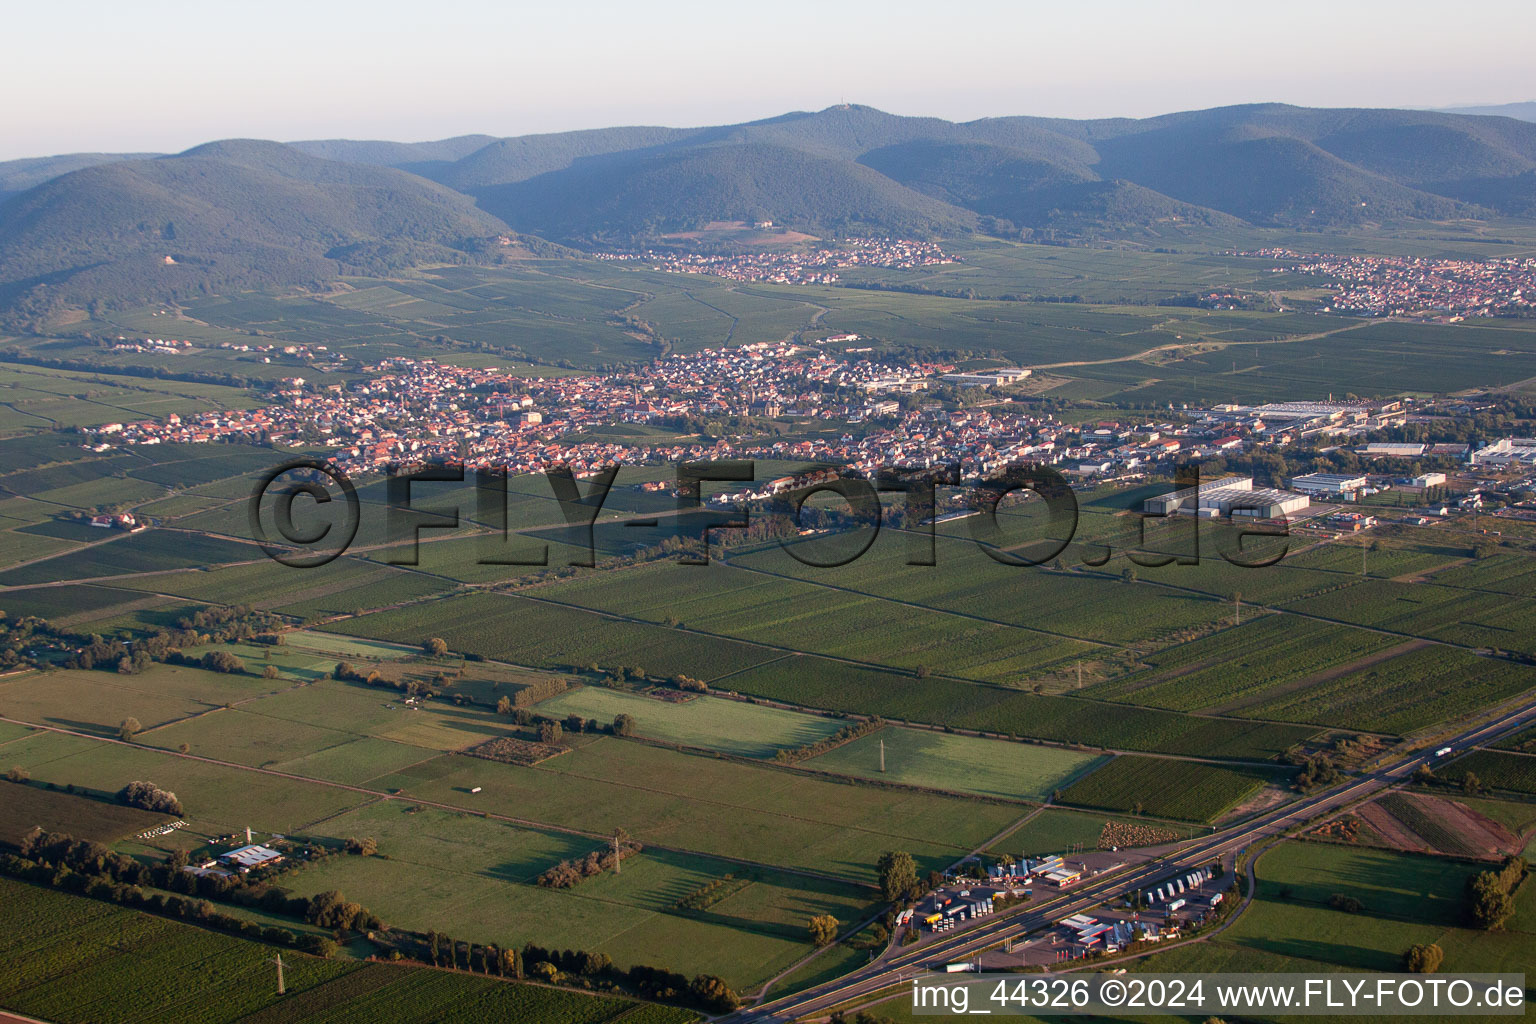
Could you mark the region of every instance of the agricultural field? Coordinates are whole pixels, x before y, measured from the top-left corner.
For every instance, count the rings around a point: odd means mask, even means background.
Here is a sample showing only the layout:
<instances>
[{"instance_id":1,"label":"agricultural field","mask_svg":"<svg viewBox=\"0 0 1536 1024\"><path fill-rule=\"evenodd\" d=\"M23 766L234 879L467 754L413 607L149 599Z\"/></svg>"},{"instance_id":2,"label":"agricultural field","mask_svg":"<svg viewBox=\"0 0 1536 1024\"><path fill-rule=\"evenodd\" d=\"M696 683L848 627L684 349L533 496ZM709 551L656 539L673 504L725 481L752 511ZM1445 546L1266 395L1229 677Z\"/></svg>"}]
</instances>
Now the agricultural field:
<instances>
[{"instance_id":1,"label":"agricultural field","mask_svg":"<svg viewBox=\"0 0 1536 1024\"><path fill-rule=\"evenodd\" d=\"M1341 728L1400 734L1457 717L1536 688L1536 668L1511 661L1482 657L1437 645L1416 646L1387 659L1295 689L1279 688L1274 696L1236 712L1254 717L1307 722Z\"/></svg>"},{"instance_id":2,"label":"agricultural field","mask_svg":"<svg viewBox=\"0 0 1536 1024\"><path fill-rule=\"evenodd\" d=\"M1075 846L1088 851L1112 846L1147 845L1108 841L1128 836L1161 842L1190 838L1206 831L1195 826L1112 815L1050 806L1031 817L1021 827L990 846L987 852L997 855L1007 854L1016 857L1034 857L1064 852Z\"/></svg>"},{"instance_id":3,"label":"agricultural field","mask_svg":"<svg viewBox=\"0 0 1536 1024\"><path fill-rule=\"evenodd\" d=\"M1062 803L1200 822L1212 822L1265 785L1281 780L1278 772L1261 769L1219 766L1197 762L1122 755L1066 788L1059 797Z\"/></svg>"},{"instance_id":4,"label":"agricultural field","mask_svg":"<svg viewBox=\"0 0 1536 1024\"><path fill-rule=\"evenodd\" d=\"M667 627L628 622L519 596L498 594L472 594L374 614L321 627L325 630L405 644L418 644L431 635L443 638L453 650L473 653L511 663L560 669L583 668L589 666L642 668L647 674L664 677L681 674L707 681L781 656L779 652L736 641L685 634Z\"/></svg>"},{"instance_id":5,"label":"agricultural field","mask_svg":"<svg viewBox=\"0 0 1536 1024\"><path fill-rule=\"evenodd\" d=\"M0 878L0 890L12 925L0 939L0 1006L62 1024L131 1024L151 1017L195 1024L286 1024L293 1021L403 1022L436 1019L462 1021L520 1020L535 1024L599 1024L620 1019L658 1024L687 1024L696 1014L612 997L600 997L405 966L323 960L283 950L287 996L277 996L270 967L275 948L108 904Z\"/></svg>"},{"instance_id":6,"label":"agricultural field","mask_svg":"<svg viewBox=\"0 0 1536 1024\"><path fill-rule=\"evenodd\" d=\"M80 839L108 844L172 820L169 816L152 813L100 799L49 790L33 785L7 783L0 793L0 844L15 844L34 827L68 834Z\"/></svg>"},{"instance_id":7,"label":"agricultural field","mask_svg":"<svg viewBox=\"0 0 1536 1024\"><path fill-rule=\"evenodd\" d=\"M607 724L622 713L634 718L636 736L749 757L772 757L777 751L812 744L836 732L845 722L835 718L787 711L744 702L665 690L653 696L591 686L574 689L536 705L537 714L559 719L573 714Z\"/></svg>"},{"instance_id":8,"label":"agricultural field","mask_svg":"<svg viewBox=\"0 0 1536 1024\"><path fill-rule=\"evenodd\" d=\"M1315 727L1206 718L1058 695L1042 695L951 680L878 670L810 656L795 656L731 675L713 684L718 688L838 711L879 715L888 719L928 723L1071 744L1139 751L1157 751L1232 759L1269 760L1318 732Z\"/></svg>"},{"instance_id":9,"label":"agricultural field","mask_svg":"<svg viewBox=\"0 0 1536 1024\"><path fill-rule=\"evenodd\" d=\"M538 589L540 598L657 623L677 622L688 630L757 643L796 653L811 653L908 669L924 666L944 674L986 681L1012 681L1074 657L1095 657L1095 646L1031 629L890 601L833 587L717 565L694 567L660 564L618 573L599 573Z\"/></svg>"},{"instance_id":10,"label":"agricultural field","mask_svg":"<svg viewBox=\"0 0 1536 1024\"><path fill-rule=\"evenodd\" d=\"M261 549L253 545L175 530L154 529L129 535L119 532L106 542L0 573L0 586L16 586L72 580L85 580L161 570L264 559Z\"/></svg>"},{"instance_id":11,"label":"agricultural field","mask_svg":"<svg viewBox=\"0 0 1536 1024\"><path fill-rule=\"evenodd\" d=\"M178 571L137 576L123 580L118 586L180 596L192 600L220 604L245 604L304 619L352 614L371 608L420 599L452 589L454 582L352 558L341 558L315 569L298 569L268 560L257 548L244 546L260 561L215 567L201 572Z\"/></svg>"},{"instance_id":12,"label":"agricultural field","mask_svg":"<svg viewBox=\"0 0 1536 1024\"><path fill-rule=\"evenodd\" d=\"M1486 749L1478 749L1436 770L1436 776L1448 782L1459 785L1470 775L1475 775L1482 785L1515 793L1536 794L1536 756Z\"/></svg>"},{"instance_id":13,"label":"agricultural field","mask_svg":"<svg viewBox=\"0 0 1536 1024\"><path fill-rule=\"evenodd\" d=\"M1274 693L1305 689L1310 680L1402 643L1401 639L1363 630L1284 615L1261 615L1240 625L1146 656L1146 668L1087 688L1086 696L1178 711L1218 710L1240 716L1245 708L1265 703Z\"/></svg>"},{"instance_id":14,"label":"agricultural field","mask_svg":"<svg viewBox=\"0 0 1536 1024\"><path fill-rule=\"evenodd\" d=\"M294 834L309 825L367 801L368 795L332 786L267 775L254 775L249 769L207 762L147 747L121 745L46 732L6 744L5 763L26 768L35 784L71 785L108 796L132 780L148 781L176 794L185 808L184 817L199 834L214 836L252 827L265 833Z\"/></svg>"},{"instance_id":15,"label":"agricultural field","mask_svg":"<svg viewBox=\"0 0 1536 1024\"><path fill-rule=\"evenodd\" d=\"M1063 748L948 734L938 731L888 727L800 763L809 769L977 795L1015 799L1043 799L1105 759L1097 756ZM881 769L882 744L885 766Z\"/></svg>"},{"instance_id":16,"label":"agricultural field","mask_svg":"<svg viewBox=\"0 0 1536 1024\"><path fill-rule=\"evenodd\" d=\"M470 815L424 810L412 812L396 801L364 807L325 825L339 834L375 836L386 858L339 856L292 875L290 883L304 893L337 889L374 910L392 924L422 931L449 920L458 938L511 945L531 941L548 947L601 949L623 967L633 963L660 964L687 974L718 973L737 988L753 987L806 953L805 921L826 912L849 924L868 911L874 893L857 887L661 849L648 849L625 860L619 873L608 872L568 889L537 888L532 882L543 869L602 847L602 840L509 826ZM693 912L678 906L683 897L726 875L748 882L704 910Z\"/></svg>"},{"instance_id":17,"label":"agricultural field","mask_svg":"<svg viewBox=\"0 0 1536 1024\"><path fill-rule=\"evenodd\" d=\"M531 769L467 756L444 756L372 781L375 790L400 790L402 799L432 801L604 836L621 826L643 843L772 866L804 869L855 882L871 881L876 859L887 849L909 849L923 870L950 865L1020 816L1019 806L810 778L791 770L680 752L605 736Z\"/></svg>"},{"instance_id":18,"label":"agricultural field","mask_svg":"<svg viewBox=\"0 0 1536 1024\"><path fill-rule=\"evenodd\" d=\"M1482 816L1464 803L1436 797L1393 792L1359 808L1358 814L1387 846L1415 852L1440 853L1452 856L1495 860L1519 852L1523 842L1496 821Z\"/></svg>"},{"instance_id":19,"label":"agricultural field","mask_svg":"<svg viewBox=\"0 0 1536 1024\"><path fill-rule=\"evenodd\" d=\"M1211 941L1187 948L1197 951L1208 945L1216 949L1179 957L1190 965L1174 968L1163 955L1144 962L1143 970L1238 970L1231 958L1249 956L1266 965L1251 969L1268 970L1273 957L1284 957L1292 970L1400 970L1402 952L1415 943L1438 943L1447 955L1441 971L1522 971L1536 946L1536 906L1524 885L1517 895L1517 913L1503 932L1480 932L1461 927L1466 879L1481 866L1436 857L1290 840L1263 855L1258 862L1258 900L1230 929ZM1359 899L1364 909L1355 915L1327 907L1328 899L1337 892Z\"/></svg>"}]
</instances>

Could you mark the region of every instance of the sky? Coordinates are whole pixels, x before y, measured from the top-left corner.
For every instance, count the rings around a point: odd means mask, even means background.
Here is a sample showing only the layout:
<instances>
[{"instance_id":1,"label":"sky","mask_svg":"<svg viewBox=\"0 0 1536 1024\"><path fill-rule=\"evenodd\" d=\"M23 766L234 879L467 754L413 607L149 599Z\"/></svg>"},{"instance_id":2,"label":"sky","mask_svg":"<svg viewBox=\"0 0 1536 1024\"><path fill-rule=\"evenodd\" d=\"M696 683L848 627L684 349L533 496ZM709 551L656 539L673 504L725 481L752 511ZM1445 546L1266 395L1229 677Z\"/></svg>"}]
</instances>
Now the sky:
<instances>
[{"instance_id":1,"label":"sky","mask_svg":"<svg viewBox=\"0 0 1536 1024\"><path fill-rule=\"evenodd\" d=\"M695 125L728 123L852 101L898 113L960 120L1015 114L1073 117L1139 116L1243 102L1280 101L1313 106L1441 107L1536 99L1529 43L1536 35L1536 5L1527 0L1392 0L1294 0L1288 3L1100 0L1094 2L787 0L752 5L686 0L564 0L531 4L512 0L191 2L180 0L8 4L6 59L0 63L0 160L81 151L175 152L216 138L383 138L410 142L479 132L499 136L629 124Z\"/></svg>"}]
</instances>

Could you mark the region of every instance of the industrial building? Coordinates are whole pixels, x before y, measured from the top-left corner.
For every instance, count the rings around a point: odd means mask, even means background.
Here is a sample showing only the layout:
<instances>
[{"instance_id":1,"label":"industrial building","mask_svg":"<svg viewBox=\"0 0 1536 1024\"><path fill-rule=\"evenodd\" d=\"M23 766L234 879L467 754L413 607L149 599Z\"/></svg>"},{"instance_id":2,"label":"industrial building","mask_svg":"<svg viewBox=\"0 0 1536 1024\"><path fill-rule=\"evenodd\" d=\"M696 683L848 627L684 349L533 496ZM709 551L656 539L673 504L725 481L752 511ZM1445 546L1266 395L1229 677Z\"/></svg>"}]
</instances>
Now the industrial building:
<instances>
[{"instance_id":1,"label":"industrial building","mask_svg":"<svg viewBox=\"0 0 1536 1024\"><path fill-rule=\"evenodd\" d=\"M1536 466L1536 438L1508 437L1476 450L1470 457L1470 462L1474 465L1506 466Z\"/></svg>"},{"instance_id":2,"label":"industrial building","mask_svg":"<svg viewBox=\"0 0 1536 1024\"><path fill-rule=\"evenodd\" d=\"M1316 495L1354 500L1358 493L1367 486L1367 477L1341 474L1315 473L1291 478L1290 486L1293 490L1311 495Z\"/></svg>"},{"instance_id":3,"label":"industrial building","mask_svg":"<svg viewBox=\"0 0 1536 1024\"><path fill-rule=\"evenodd\" d=\"M1233 516L1269 519L1278 519L1307 508L1311 502L1306 495L1268 488L1255 488L1251 477L1229 476L1205 482L1197 486L1147 499L1143 506L1145 513L1156 515L1168 515L1177 511L1204 517Z\"/></svg>"},{"instance_id":4,"label":"industrial building","mask_svg":"<svg viewBox=\"0 0 1536 1024\"><path fill-rule=\"evenodd\" d=\"M1028 377L1032 371L1028 369L1016 367L944 374L941 378L942 383L953 384L962 387L985 386L1005 386L1013 384Z\"/></svg>"}]
</instances>

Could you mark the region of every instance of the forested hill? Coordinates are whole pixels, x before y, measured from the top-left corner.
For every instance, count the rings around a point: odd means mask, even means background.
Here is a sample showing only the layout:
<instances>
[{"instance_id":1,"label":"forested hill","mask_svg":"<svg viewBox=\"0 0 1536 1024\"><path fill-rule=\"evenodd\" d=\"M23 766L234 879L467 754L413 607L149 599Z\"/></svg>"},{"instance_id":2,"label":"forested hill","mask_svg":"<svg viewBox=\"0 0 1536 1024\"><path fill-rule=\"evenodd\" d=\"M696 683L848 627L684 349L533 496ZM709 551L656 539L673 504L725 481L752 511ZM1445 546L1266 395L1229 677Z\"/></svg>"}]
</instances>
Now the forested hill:
<instances>
[{"instance_id":1,"label":"forested hill","mask_svg":"<svg viewBox=\"0 0 1536 1024\"><path fill-rule=\"evenodd\" d=\"M327 281L346 268L380 272L431 260L451 261L464 249L490 244L508 229L501 221L477 208L470 198L428 180L396 169L318 159L276 142L233 141L207 144L173 157L103 163L59 176L0 204L0 303L23 315L39 315L61 306L171 298L215 291Z\"/></svg>"},{"instance_id":2,"label":"forested hill","mask_svg":"<svg viewBox=\"0 0 1536 1024\"><path fill-rule=\"evenodd\" d=\"M518 231L580 246L630 244L715 221L766 220L819 233L876 233L934 237L978 230L1005 236L1070 239L1154 238L1173 225L1268 226L1346 230L1363 225L1445 219L1536 216L1536 124L1511 118L1428 111L1306 108L1263 103L1134 119L1073 120L1012 116L957 123L846 105L734 125L695 128L627 127L503 138L470 135L433 142L221 142L158 159L82 154L0 164L0 230L0 306L31 313L92 300L119 302L191 292L325 280L350 268L379 272L427 260L484 258L499 236Z\"/></svg>"}]
</instances>

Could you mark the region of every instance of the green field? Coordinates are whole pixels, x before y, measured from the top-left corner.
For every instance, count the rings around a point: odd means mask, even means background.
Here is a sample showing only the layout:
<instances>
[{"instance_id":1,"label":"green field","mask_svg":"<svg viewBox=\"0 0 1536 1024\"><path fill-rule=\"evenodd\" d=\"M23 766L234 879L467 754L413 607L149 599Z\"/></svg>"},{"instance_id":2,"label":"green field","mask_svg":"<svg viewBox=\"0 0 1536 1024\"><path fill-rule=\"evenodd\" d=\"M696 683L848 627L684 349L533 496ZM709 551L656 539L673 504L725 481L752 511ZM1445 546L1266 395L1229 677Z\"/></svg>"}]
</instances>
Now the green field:
<instances>
[{"instance_id":1,"label":"green field","mask_svg":"<svg viewBox=\"0 0 1536 1024\"><path fill-rule=\"evenodd\" d=\"M696 696L681 702L587 685L539 703L536 709L540 715L560 719L572 714L609 724L618 714L628 714L634 719L636 735L646 738L751 757L772 757L778 750L811 744L838 731L845 723L835 718L798 713L738 701Z\"/></svg>"},{"instance_id":2,"label":"green field","mask_svg":"<svg viewBox=\"0 0 1536 1024\"><path fill-rule=\"evenodd\" d=\"M1019 799L1042 799L1104 759L1094 755L1050 746L985 739L910 728L885 728L802 763L810 769L978 795ZM883 743L885 768L879 767Z\"/></svg>"},{"instance_id":3,"label":"green field","mask_svg":"<svg viewBox=\"0 0 1536 1024\"><path fill-rule=\"evenodd\" d=\"M287 1024L291 1022L399 1022L431 1020L478 1021L516 1020L536 1024L598 1024L619 1019L657 1024L686 1024L695 1014L611 997L597 997L440 971L384 964L327 961L283 950L287 996L278 997L271 970L274 948L108 904L0 878L0 889L10 925L0 937L0 1006L61 1024L132 1024L150 1019L202 1024Z\"/></svg>"},{"instance_id":4,"label":"green field","mask_svg":"<svg viewBox=\"0 0 1536 1024\"><path fill-rule=\"evenodd\" d=\"M423 930L452 920L456 935L470 940L506 944L532 942L549 947L601 949L622 965L660 963L686 974L718 973L739 989L754 986L808 952L804 923L815 914L829 913L849 925L866 911L875 894L852 886L657 849L624 860L621 873L599 875L571 889L539 888L531 883L543 869L601 847L602 841L513 827L474 816L425 810L411 813L399 801L362 808L326 824L339 835L374 835L387 858L336 857L293 876L290 883L305 893L337 889L370 907L394 925ZM678 910L677 901L707 883L731 873L752 883L698 914Z\"/></svg>"},{"instance_id":5,"label":"green field","mask_svg":"<svg viewBox=\"0 0 1536 1024\"><path fill-rule=\"evenodd\" d=\"M1063 803L1202 822L1215 820L1269 782L1279 781L1279 773L1263 769L1227 767L1195 762L1122 755L1068 787L1060 796Z\"/></svg>"},{"instance_id":6,"label":"green field","mask_svg":"<svg viewBox=\"0 0 1536 1024\"><path fill-rule=\"evenodd\" d=\"M1527 881L1517 893L1517 913L1503 932L1481 932L1464 928L1462 905L1466 878L1481 866L1446 859L1337 845L1291 841L1268 852L1258 861L1259 898L1232 928L1210 943L1193 946L1178 960L1191 966L1175 967L1162 955L1143 962L1148 970L1267 970L1280 961L1286 970L1400 970L1402 952L1413 943L1439 943L1447 956L1441 971L1522 971L1536 948L1536 901ZM1335 892L1360 900L1364 910L1356 915L1331 909L1326 904Z\"/></svg>"}]
</instances>

